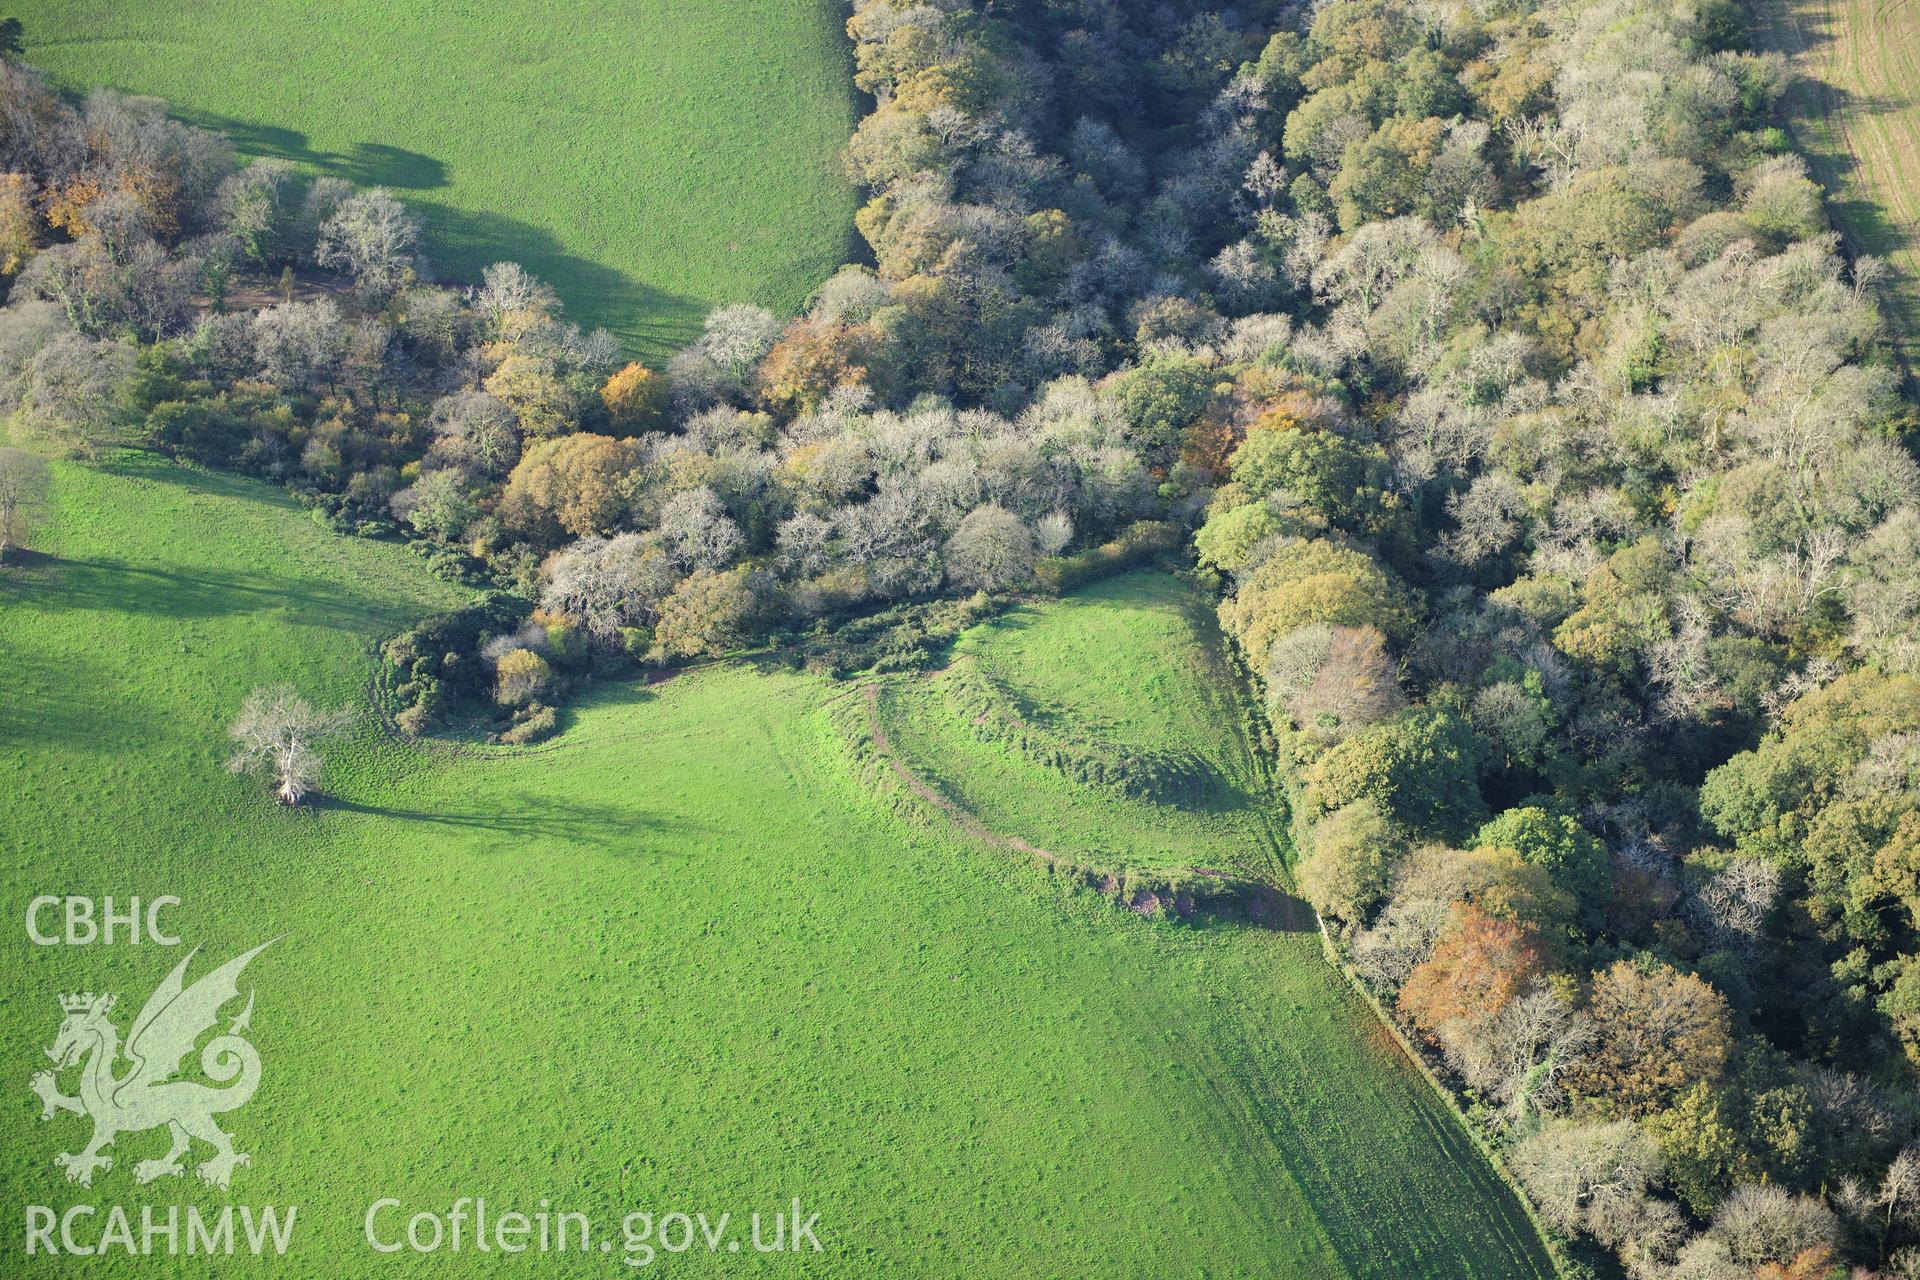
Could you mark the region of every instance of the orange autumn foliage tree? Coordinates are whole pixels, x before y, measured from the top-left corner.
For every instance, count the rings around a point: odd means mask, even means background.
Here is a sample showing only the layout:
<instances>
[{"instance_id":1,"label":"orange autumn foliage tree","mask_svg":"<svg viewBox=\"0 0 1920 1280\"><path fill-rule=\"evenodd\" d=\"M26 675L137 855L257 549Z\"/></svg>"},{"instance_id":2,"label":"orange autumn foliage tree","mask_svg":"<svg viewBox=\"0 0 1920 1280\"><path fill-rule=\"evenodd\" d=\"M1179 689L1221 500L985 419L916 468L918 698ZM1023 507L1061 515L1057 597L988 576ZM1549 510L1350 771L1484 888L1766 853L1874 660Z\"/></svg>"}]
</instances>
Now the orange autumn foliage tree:
<instances>
[{"instance_id":1,"label":"orange autumn foliage tree","mask_svg":"<svg viewBox=\"0 0 1920 1280\"><path fill-rule=\"evenodd\" d=\"M632 475L645 461L645 447L631 440L582 433L534 442L510 474L498 510L507 527L553 546L563 540L555 529L577 538L613 532L628 511L633 489Z\"/></svg>"},{"instance_id":2,"label":"orange autumn foliage tree","mask_svg":"<svg viewBox=\"0 0 1920 1280\"><path fill-rule=\"evenodd\" d=\"M1229 396L1216 400L1184 434L1181 443L1181 461L1223 477L1229 471L1232 453L1252 434L1262 431L1294 430L1327 424L1342 416L1339 403L1302 386L1284 382L1270 371L1256 367L1242 376Z\"/></svg>"},{"instance_id":3,"label":"orange autumn foliage tree","mask_svg":"<svg viewBox=\"0 0 1920 1280\"><path fill-rule=\"evenodd\" d=\"M630 363L610 376L601 389L600 394L617 434L631 436L660 429L667 425L668 396L664 378L637 361Z\"/></svg>"},{"instance_id":4,"label":"orange autumn foliage tree","mask_svg":"<svg viewBox=\"0 0 1920 1280\"><path fill-rule=\"evenodd\" d=\"M178 175L165 164L123 164L116 180L117 189L137 202L145 212L147 229L157 238L168 241L179 231L182 218L182 184Z\"/></svg>"},{"instance_id":5,"label":"orange autumn foliage tree","mask_svg":"<svg viewBox=\"0 0 1920 1280\"><path fill-rule=\"evenodd\" d=\"M1455 905L1451 923L1436 944L1432 956L1414 969L1397 997L1400 1011L1430 1036L1443 1025L1458 1018L1496 1015L1547 968L1546 954L1538 935L1530 926L1497 918L1464 901Z\"/></svg>"},{"instance_id":6,"label":"orange autumn foliage tree","mask_svg":"<svg viewBox=\"0 0 1920 1280\"><path fill-rule=\"evenodd\" d=\"M169 240L179 231L181 188L179 177L160 165L124 163L109 185L93 172L83 172L44 192L44 213L48 223L76 239L96 231L86 217L86 209L94 200L113 191L131 198L141 209L146 229L158 239Z\"/></svg>"},{"instance_id":7,"label":"orange autumn foliage tree","mask_svg":"<svg viewBox=\"0 0 1920 1280\"><path fill-rule=\"evenodd\" d=\"M92 232L83 212L86 206L103 193L103 188L94 176L82 174L72 178L60 186L51 188L44 195L44 213L49 224L76 239Z\"/></svg>"},{"instance_id":8,"label":"orange autumn foliage tree","mask_svg":"<svg viewBox=\"0 0 1920 1280\"><path fill-rule=\"evenodd\" d=\"M1733 1047L1729 1008L1721 994L1698 977L1664 964L1643 967L1621 959L1595 979L1587 1011L1595 1029L1594 1045L1573 1076L1575 1090L1597 1101L1608 1114L1637 1120L1670 1107L1684 1090L1701 1081L1712 1083L1720 1078Z\"/></svg>"},{"instance_id":9,"label":"orange autumn foliage tree","mask_svg":"<svg viewBox=\"0 0 1920 1280\"><path fill-rule=\"evenodd\" d=\"M1823 1280L1838 1273L1833 1264L1831 1250L1824 1246L1817 1246L1802 1251L1787 1263L1770 1262L1762 1264L1755 1272L1755 1280Z\"/></svg>"},{"instance_id":10,"label":"orange autumn foliage tree","mask_svg":"<svg viewBox=\"0 0 1920 1280\"><path fill-rule=\"evenodd\" d=\"M792 415L812 411L839 385L867 382L872 348L869 331L858 326L802 321L791 323L763 360L759 374L759 393L769 407Z\"/></svg>"},{"instance_id":11,"label":"orange autumn foliage tree","mask_svg":"<svg viewBox=\"0 0 1920 1280\"><path fill-rule=\"evenodd\" d=\"M1207 471L1215 476L1225 476L1229 469L1229 460L1243 437L1229 401L1218 401L1208 406L1199 419L1186 429L1181 444L1180 460L1190 467Z\"/></svg>"}]
</instances>

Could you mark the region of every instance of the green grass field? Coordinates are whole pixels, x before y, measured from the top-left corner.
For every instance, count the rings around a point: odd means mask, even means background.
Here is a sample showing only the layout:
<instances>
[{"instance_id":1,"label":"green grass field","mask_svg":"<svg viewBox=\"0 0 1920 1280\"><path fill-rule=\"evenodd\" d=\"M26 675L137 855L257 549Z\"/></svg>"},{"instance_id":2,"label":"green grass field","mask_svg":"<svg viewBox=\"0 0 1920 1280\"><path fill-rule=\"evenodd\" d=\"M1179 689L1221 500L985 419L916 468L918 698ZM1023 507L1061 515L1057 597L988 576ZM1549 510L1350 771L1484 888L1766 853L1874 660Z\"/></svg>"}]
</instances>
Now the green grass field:
<instances>
[{"instance_id":1,"label":"green grass field","mask_svg":"<svg viewBox=\"0 0 1920 1280\"><path fill-rule=\"evenodd\" d=\"M289 678L323 701L363 706L373 639L452 597L398 547L333 538L274 491L237 479L131 459L102 469L61 465L49 552L0 575L0 827L7 919L39 893L179 895L171 923L212 962L286 933L248 972L265 1083L227 1125L252 1158L226 1197L187 1178L136 1188L130 1166L166 1146L160 1133L124 1136L90 1193L67 1185L52 1156L85 1140L79 1117L43 1122L25 1084L60 1023L59 992L108 989L122 996L121 1030L180 953L152 946L34 947L16 924L0 941L12 979L0 991L0 1059L14 1064L15 1101L0 1114L0 1182L14 1223L25 1204L298 1204L294 1254L308 1275L495 1274L497 1257L376 1255L361 1240L362 1215L381 1196L442 1213L463 1194L530 1211L543 1197L608 1229L630 1210L768 1212L797 1196L819 1215L824 1253L752 1259L756 1271L852 1275L1541 1276L1548 1267L1517 1206L1302 932L1143 921L960 832L938 814L915 821L861 788L830 710L857 687L737 665L596 690L553 744L517 752L412 748L384 738L369 718L331 761L326 804L290 813L223 769L223 725L250 686ZM962 646L1066 718L1081 715L1131 733L1190 737L1237 779L1216 812L1151 816L1029 771L1023 808L1007 773L949 765L986 820L1270 868L1278 856L1248 812L1259 786L1220 702L1205 614L1173 579L1141 573L969 634ZM121 1259L87 1261L89 1274L203 1274L204 1263ZM604 1256L571 1254L525 1262L542 1274L621 1274ZM7 1274L59 1274L69 1262L20 1259L21 1234L0 1233ZM737 1272L739 1258L674 1257L673 1274ZM1055 665L1070 657L1093 683L1066 684ZM242 1259L219 1274L288 1273Z\"/></svg>"},{"instance_id":2,"label":"green grass field","mask_svg":"<svg viewBox=\"0 0 1920 1280\"><path fill-rule=\"evenodd\" d=\"M1920 71L1920 25L1908 0L1767 0L1756 9L1756 34L1762 44L1787 56L1800 74L1784 104L1798 147L1807 155L1815 177L1827 190L1830 208L1853 253L1881 255L1895 269L1891 310L1903 359L1911 371L1920 338L1920 243L1915 233L1920 221L1920 100L1914 93Z\"/></svg>"},{"instance_id":3,"label":"green grass field","mask_svg":"<svg viewBox=\"0 0 1920 1280\"><path fill-rule=\"evenodd\" d=\"M226 132L245 154L280 157L366 185L387 185L427 218L441 275L474 281L487 262L516 259L557 287L575 320L612 329L642 357L657 360L696 333L703 314L715 304L749 300L789 313L850 254L854 198L838 164L855 116L842 4L828 0L648 0L596 7L537 0L478 5L448 0L344 0L319 6L295 0L30 0L8 11L26 22L28 57L72 90L102 85L169 98L182 119Z\"/></svg>"},{"instance_id":4,"label":"green grass field","mask_svg":"<svg viewBox=\"0 0 1920 1280\"><path fill-rule=\"evenodd\" d=\"M1051 728L1070 734L1080 729L1111 742L1183 747L1208 761L1221 787L1201 804L1179 808L1112 796L1080 787L969 732L940 688L942 677L893 683L882 704L891 742L901 759L920 777L991 828L1082 864L1157 872L1204 868L1264 879L1284 878L1280 848L1268 823L1269 789L1246 740L1234 690L1236 682L1211 617L1196 593L1163 573L1138 573L1108 580L1057 604L1016 609L993 625L964 635L955 648L955 662L978 662Z\"/></svg>"}]
</instances>

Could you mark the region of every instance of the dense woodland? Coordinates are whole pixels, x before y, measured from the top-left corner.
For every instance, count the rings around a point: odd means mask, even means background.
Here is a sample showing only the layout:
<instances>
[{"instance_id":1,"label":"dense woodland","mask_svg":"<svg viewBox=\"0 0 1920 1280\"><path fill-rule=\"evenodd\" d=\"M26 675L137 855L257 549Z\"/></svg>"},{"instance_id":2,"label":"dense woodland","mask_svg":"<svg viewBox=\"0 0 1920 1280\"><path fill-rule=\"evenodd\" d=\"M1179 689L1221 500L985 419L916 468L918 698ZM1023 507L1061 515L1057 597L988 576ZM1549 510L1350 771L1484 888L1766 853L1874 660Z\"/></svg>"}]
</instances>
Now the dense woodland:
<instances>
[{"instance_id":1,"label":"dense woodland","mask_svg":"<svg viewBox=\"0 0 1920 1280\"><path fill-rule=\"evenodd\" d=\"M404 730L486 701L512 741L546 732L568 673L860 631L946 598L1062 585L1183 535L1268 706L1292 795L1301 884L1365 979L1435 1057L1555 1229L1605 1248L1636 1277L1920 1275L1920 629L1920 481L1909 409L1876 303L1881 266L1843 258L1815 186L1772 118L1789 70L1751 49L1742 9L1723 0L1157 4L1102 0L857 0L849 27L868 113L846 152L872 262L843 269L795 321L731 305L662 370L623 361L613 340L568 324L553 293L509 263L472 282L435 282L418 225L393 197L234 154L154 101L101 92L67 103L16 58L0 64L0 395L22 422L76 453L130 443L281 480L345 531L410 537L438 571L498 590L388 646Z\"/></svg>"}]
</instances>

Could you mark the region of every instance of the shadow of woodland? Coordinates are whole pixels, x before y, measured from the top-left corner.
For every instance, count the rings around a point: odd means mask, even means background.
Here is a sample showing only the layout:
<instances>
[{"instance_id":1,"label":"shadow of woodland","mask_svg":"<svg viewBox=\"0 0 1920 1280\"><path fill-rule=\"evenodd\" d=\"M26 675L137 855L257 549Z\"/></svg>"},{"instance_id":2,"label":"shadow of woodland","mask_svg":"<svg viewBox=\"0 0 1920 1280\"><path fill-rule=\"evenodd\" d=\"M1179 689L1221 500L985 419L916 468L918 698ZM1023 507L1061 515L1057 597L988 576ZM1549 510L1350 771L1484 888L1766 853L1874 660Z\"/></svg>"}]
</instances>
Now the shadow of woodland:
<instances>
[{"instance_id":1,"label":"shadow of woodland","mask_svg":"<svg viewBox=\"0 0 1920 1280\"><path fill-rule=\"evenodd\" d=\"M485 265L500 261L518 262L556 290L570 317L584 328L607 327L629 352L656 366L699 334L708 303L640 281L621 271L568 251L549 229L492 211L455 208L430 199L413 203L413 211L426 223L429 263L441 284L477 285ZM431 193L449 185L449 168L438 158L386 144L360 141L342 152L314 148L304 132L208 112L175 109L181 120L228 137L242 154L287 161L314 172L342 178L362 188L386 187L403 196Z\"/></svg>"},{"instance_id":2,"label":"shadow of woodland","mask_svg":"<svg viewBox=\"0 0 1920 1280\"><path fill-rule=\"evenodd\" d=\"M171 113L190 125L226 136L243 155L281 160L366 187L380 186L408 191L425 191L447 186L448 172L444 163L431 156L382 143L357 142L341 153L313 148L306 133L285 127L263 124L175 105Z\"/></svg>"},{"instance_id":3,"label":"shadow of woodland","mask_svg":"<svg viewBox=\"0 0 1920 1280\"><path fill-rule=\"evenodd\" d=\"M360 630L369 615L364 598L351 591L313 579L199 569L174 572L113 559L48 559L50 571L35 584L23 579L0 581L0 603L26 603L43 612L77 610L124 613L186 620L226 617L273 609L291 613L291 623Z\"/></svg>"}]
</instances>

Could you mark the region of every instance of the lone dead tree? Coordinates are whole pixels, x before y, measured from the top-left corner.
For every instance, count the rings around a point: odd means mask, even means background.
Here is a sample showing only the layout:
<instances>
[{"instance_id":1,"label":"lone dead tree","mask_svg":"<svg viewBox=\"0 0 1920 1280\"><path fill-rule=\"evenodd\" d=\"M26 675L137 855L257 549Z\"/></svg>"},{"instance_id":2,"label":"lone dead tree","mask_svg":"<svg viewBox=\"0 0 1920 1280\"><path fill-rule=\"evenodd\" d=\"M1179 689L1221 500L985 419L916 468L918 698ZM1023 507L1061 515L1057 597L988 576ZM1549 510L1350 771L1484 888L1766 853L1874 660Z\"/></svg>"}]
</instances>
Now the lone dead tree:
<instances>
[{"instance_id":1,"label":"lone dead tree","mask_svg":"<svg viewBox=\"0 0 1920 1280\"><path fill-rule=\"evenodd\" d=\"M257 688L249 695L229 729L229 735L240 747L227 765L231 772L262 774L272 779L278 800L285 805L299 805L307 793L318 786L323 764L317 747L327 739L339 735L349 719L345 709L323 711L304 699L291 684Z\"/></svg>"}]
</instances>

